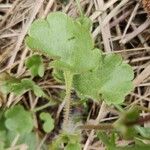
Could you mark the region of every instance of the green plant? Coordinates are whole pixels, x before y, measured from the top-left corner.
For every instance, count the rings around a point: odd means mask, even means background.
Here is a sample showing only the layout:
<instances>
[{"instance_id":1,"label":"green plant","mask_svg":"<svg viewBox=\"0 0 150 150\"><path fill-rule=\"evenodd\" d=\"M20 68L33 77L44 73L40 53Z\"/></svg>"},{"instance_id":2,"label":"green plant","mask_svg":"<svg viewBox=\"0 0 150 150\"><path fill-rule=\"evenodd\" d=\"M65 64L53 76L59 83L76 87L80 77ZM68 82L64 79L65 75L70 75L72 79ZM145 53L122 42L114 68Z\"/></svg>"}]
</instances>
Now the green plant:
<instances>
[{"instance_id":1,"label":"green plant","mask_svg":"<svg viewBox=\"0 0 150 150\"><path fill-rule=\"evenodd\" d=\"M1 121L0 128L0 146L4 146L2 148L0 147L2 149L6 148L11 147L12 143L15 138L17 138L16 145L22 144L26 144L29 149L30 150L35 150L37 145L38 145L35 133L33 131L34 125L34 121L32 116L32 112L30 112L24 109L23 106L19 105L14 106L6 110L1 110L0 113L0 123ZM41 120L43 120L45 121L43 125L43 130L48 133L51 132L54 127L54 122L50 115L47 113L41 113L40 116Z\"/></svg>"},{"instance_id":2,"label":"green plant","mask_svg":"<svg viewBox=\"0 0 150 150\"><path fill-rule=\"evenodd\" d=\"M114 133L109 136L104 132L99 132L97 135L98 138L106 145L107 149L108 150L149 150L150 146L150 145L146 144L145 144L142 142L138 143L137 141L136 144L132 145L126 145L125 147L121 146L123 147L120 146L119 148L116 144L116 137L117 137Z\"/></svg>"},{"instance_id":3,"label":"green plant","mask_svg":"<svg viewBox=\"0 0 150 150\"><path fill-rule=\"evenodd\" d=\"M42 19L36 20L32 25L29 31L29 35L26 39L26 43L31 49L36 50L43 54L45 54L54 60L50 64L54 71L55 77L65 82L66 88L65 106L64 123L63 127L68 126L70 118L70 112L71 98L70 100L71 93L71 89L74 87L77 92L79 96L86 97L90 97L97 101L100 100L104 100L110 104L115 104L122 103L125 97L133 88L132 82L133 76L133 72L131 67L122 61L121 57L117 55L113 54L105 55L99 50L94 47L94 43L90 32L91 24L89 19L83 16L75 20L60 12L57 12L49 14L46 20ZM117 75L120 74L120 76Z\"/></svg>"},{"instance_id":4,"label":"green plant","mask_svg":"<svg viewBox=\"0 0 150 150\"><path fill-rule=\"evenodd\" d=\"M8 148L12 143L15 138L19 137L17 141L16 140L16 144L28 144L26 145L30 148L29 149L33 150L35 149L35 145L36 141L35 134L33 133L32 132L34 126L33 124L32 113L31 113L27 111L20 105L15 105L17 106L11 107L11 108L4 111L5 110L1 110L0 113L0 123L1 121L0 128L0 145L3 145L3 148Z\"/></svg>"},{"instance_id":5,"label":"green plant","mask_svg":"<svg viewBox=\"0 0 150 150\"><path fill-rule=\"evenodd\" d=\"M63 142L66 146L63 148L66 150L81 150L81 146L80 141L81 140L79 135L80 134L76 132L75 134L75 132L71 134L70 132L70 134L63 132L57 137L56 136L56 140L51 144L49 149L53 150L57 150L61 149L61 146Z\"/></svg>"},{"instance_id":6,"label":"green plant","mask_svg":"<svg viewBox=\"0 0 150 150\"><path fill-rule=\"evenodd\" d=\"M53 102L52 98L47 95L42 89L42 88L37 85L34 81L31 80L33 79L27 78L22 78L24 79L17 78L11 75L6 72L4 72L0 74L0 89L2 92L2 96L9 94L10 92L13 93L18 96L23 94L27 92L28 91L33 91L34 94L38 97L43 97L47 99L53 103Z\"/></svg>"},{"instance_id":7,"label":"green plant","mask_svg":"<svg viewBox=\"0 0 150 150\"><path fill-rule=\"evenodd\" d=\"M43 126L43 130L47 133L51 132L54 128L54 121L51 116L50 114L42 112L40 115L41 120L45 121L44 122Z\"/></svg>"},{"instance_id":8,"label":"green plant","mask_svg":"<svg viewBox=\"0 0 150 150\"><path fill-rule=\"evenodd\" d=\"M103 55L101 51L95 48L90 32L90 21L86 17L82 17L78 19L74 20L63 13L59 12L49 14L46 20L40 19L34 22L30 28L29 35L26 39L26 43L31 49L36 50L44 54L47 54L48 57L53 58L53 60L50 64L54 69L56 77L60 75L56 72L60 72L64 79L66 87L66 95L65 99L66 103L66 111L65 117L66 126L69 118L70 100L71 89L73 86L80 96L90 97L95 100L99 100L103 99L110 104L122 103L125 97L133 88L132 82L133 76L133 72L131 67L122 61L121 57L117 55L113 54ZM60 36L56 36L60 33Z\"/></svg>"},{"instance_id":9,"label":"green plant","mask_svg":"<svg viewBox=\"0 0 150 150\"><path fill-rule=\"evenodd\" d=\"M34 77L38 75L41 77L43 77L44 73L44 66L41 56L37 55L33 55L27 59L26 63L26 67L29 69L30 69L32 76Z\"/></svg>"},{"instance_id":10,"label":"green plant","mask_svg":"<svg viewBox=\"0 0 150 150\"><path fill-rule=\"evenodd\" d=\"M50 13L46 19L39 19L33 22L25 41L28 47L34 51L36 51L52 59L50 66L53 70L53 75L55 79L65 84L66 90L64 114L64 118L61 132L58 137L50 146L50 148L55 150L63 148L67 150L81 150L81 129L94 129L94 125L89 126L83 125L78 126L73 122L70 111L72 103L71 94L73 88L76 91L79 97L87 100L91 98L97 102L100 101L105 101L107 104L116 106L123 103L125 96L133 90L133 84L132 82L134 75L132 68L122 60L121 56L114 54L103 54L102 51L94 47L94 42L90 31L91 27L91 21L82 14L82 10L80 8L81 17L74 19L61 12ZM119 119L113 123L109 124L99 124L96 129L105 130L109 129L118 134L118 137L122 137L126 139L134 139L135 137L142 138L148 138L144 130L138 126L138 122L140 110L134 107L122 112ZM28 78L23 79L19 79L5 73L0 75L1 87L1 91L6 94L10 92L20 95L30 90L38 97L43 97L51 100L39 86L35 84L35 82ZM44 74L44 67L42 59L39 55L33 55L26 60L26 67L30 70L33 77L38 76L42 77ZM14 126L13 121L17 120L18 124L20 116L16 118L15 113L22 109L20 107L15 110L8 110L5 115L6 122L4 126L9 130L14 129L20 132L31 131L31 123L27 130L21 127L23 125ZM43 130L47 133L51 132L54 128L54 121L48 113L40 113L40 120L44 121ZM115 136L110 137L110 140L106 140L107 135L103 133L99 133L98 136L106 145L108 149L118 148L119 149L125 149L116 146L115 141ZM134 149L131 147L127 147L127 149ZM133 147L137 149L137 144ZM149 147L147 144L144 148ZM28 117L29 122L31 121Z\"/></svg>"}]
</instances>

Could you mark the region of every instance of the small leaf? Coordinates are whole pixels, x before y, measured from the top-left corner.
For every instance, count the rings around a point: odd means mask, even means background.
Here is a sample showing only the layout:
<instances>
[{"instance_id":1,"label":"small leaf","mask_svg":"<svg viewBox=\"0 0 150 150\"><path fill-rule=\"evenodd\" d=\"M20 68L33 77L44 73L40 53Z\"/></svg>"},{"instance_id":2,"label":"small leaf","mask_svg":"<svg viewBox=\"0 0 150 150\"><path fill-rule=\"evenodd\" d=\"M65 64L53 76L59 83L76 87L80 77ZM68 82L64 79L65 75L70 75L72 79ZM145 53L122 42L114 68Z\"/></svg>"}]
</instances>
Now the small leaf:
<instances>
[{"instance_id":1,"label":"small leaf","mask_svg":"<svg viewBox=\"0 0 150 150\"><path fill-rule=\"evenodd\" d=\"M116 138L115 134L113 132L111 136L109 136L104 132L98 132L97 137L109 148L115 148L116 146L115 142Z\"/></svg>"},{"instance_id":2,"label":"small leaf","mask_svg":"<svg viewBox=\"0 0 150 150\"><path fill-rule=\"evenodd\" d=\"M38 76L43 77L44 73L44 66L41 56L37 55L32 55L34 56L29 57L26 62L26 66L29 70L30 69L32 75L35 76L40 75Z\"/></svg>"},{"instance_id":3,"label":"small leaf","mask_svg":"<svg viewBox=\"0 0 150 150\"><path fill-rule=\"evenodd\" d=\"M76 134L73 130L74 133L72 134L64 132L63 132L56 138L57 139L53 141L49 148L49 150L59 150L61 149L61 145L64 144L68 145L67 146L66 148L65 146L65 150L66 150L67 147L67 150L70 150L68 149L71 147L72 149L70 149L71 150L74 148L77 148L77 150L79 149L80 150L81 148L80 142L81 140L80 133L77 132ZM78 146L75 146L76 145Z\"/></svg>"},{"instance_id":4,"label":"small leaf","mask_svg":"<svg viewBox=\"0 0 150 150\"><path fill-rule=\"evenodd\" d=\"M44 122L43 126L43 130L47 133L51 132L54 128L54 121L49 113L44 113L44 112L40 114L41 121L42 119Z\"/></svg>"},{"instance_id":5,"label":"small leaf","mask_svg":"<svg viewBox=\"0 0 150 150\"><path fill-rule=\"evenodd\" d=\"M89 97L94 99L95 100L100 100L104 99L106 103L111 104L118 104L123 102L125 96L133 89L133 85L132 80L134 75L131 66L123 62L120 56L114 54L110 54L100 58L99 64L96 69L88 72L81 75L76 75L74 78L74 86L79 95Z\"/></svg>"},{"instance_id":6,"label":"small leaf","mask_svg":"<svg viewBox=\"0 0 150 150\"><path fill-rule=\"evenodd\" d=\"M9 78L0 81L1 83L0 89L2 92L3 93L7 94L11 92L12 92L17 95L21 95L30 90L32 90L37 97L41 97L43 96L44 98L45 94L41 88L37 85L36 84L35 82L30 79L26 78L22 79L22 80L9 75Z\"/></svg>"},{"instance_id":7,"label":"small leaf","mask_svg":"<svg viewBox=\"0 0 150 150\"><path fill-rule=\"evenodd\" d=\"M20 82L19 81L19 80L14 77L10 75L6 72L2 72L1 74L0 72L0 90L3 94L7 94L12 91L12 85Z\"/></svg>"},{"instance_id":8,"label":"small leaf","mask_svg":"<svg viewBox=\"0 0 150 150\"><path fill-rule=\"evenodd\" d=\"M32 89L34 93L37 97L44 97L45 95L45 94L41 88L42 87L37 86L39 85L34 84L32 88Z\"/></svg>"},{"instance_id":9,"label":"small leaf","mask_svg":"<svg viewBox=\"0 0 150 150\"><path fill-rule=\"evenodd\" d=\"M128 110L124 112L122 112L122 113L117 121L116 122L115 121L113 125L117 132L118 131L120 135L121 133L121 137L122 136L126 139L133 139L136 135L137 137L137 132L135 128L135 123L138 119L140 115L140 112L138 107L134 106L132 107Z\"/></svg>"},{"instance_id":10,"label":"small leaf","mask_svg":"<svg viewBox=\"0 0 150 150\"><path fill-rule=\"evenodd\" d=\"M18 106L15 106L11 108L10 108L5 112L5 116L6 120L5 121L5 125L8 130L13 131L20 134L30 133L32 131L33 127L33 122L31 113L25 110L24 109L21 105L16 105Z\"/></svg>"},{"instance_id":11,"label":"small leaf","mask_svg":"<svg viewBox=\"0 0 150 150\"><path fill-rule=\"evenodd\" d=\"M54 69L52 73L53 73L53 77L54 77L56 81L61 82L65 82L64 77L63 71L56 69Z\"/></svg>"}]
</instances>

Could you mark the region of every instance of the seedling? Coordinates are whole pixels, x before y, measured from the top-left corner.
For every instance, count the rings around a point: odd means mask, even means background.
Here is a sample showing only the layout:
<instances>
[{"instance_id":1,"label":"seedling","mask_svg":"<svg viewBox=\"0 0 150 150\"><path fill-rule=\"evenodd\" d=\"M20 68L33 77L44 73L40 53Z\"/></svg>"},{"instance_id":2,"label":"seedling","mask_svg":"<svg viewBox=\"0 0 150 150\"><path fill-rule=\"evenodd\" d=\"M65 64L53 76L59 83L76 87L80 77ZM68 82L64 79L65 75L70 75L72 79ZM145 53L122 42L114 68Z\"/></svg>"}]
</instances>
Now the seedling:
<instances>
[{"instance_id":1,"label":"seedling","mask_svg":"<svg viewBox=\"0 0 150 150\"><path fill-rule=\"evenodd\" d=\"M93 127L95 126L77 125L72 123L71 113L70 111L72 103L71 94L73 88L77 92L78 97L87 99L92 98L95 102L104 101L109 105L115 105L122 104L126 95L130 93L133 89L133 84L132 82L134 74L131 66L125 63L119 55L113 54L105 54L99 49L95 48L91 33L91 21L83 15L80 8L81 17L74 19L61 12L50 13L46 19L39 19L33 22L25 41L27 46L34 51L38 52L40 55L33 55L27 59L26 66L31 72L32 77L38 76L42 77L44 74L44 67L41 55L44 55L52 60L50 66L53 70L53 75L55 79L65 84L66 90L64 114L64 118L61 132L56 141L54 141L50 147L52 149L59 149L63 147L67 150L81 150L81 129L88 127ZM100 130L107 130L107 127L116 132L119 136L132 139L140 133L141 136L147 138L143 129L135 126L139 117L139 110L134 108L126 112L121 112L124 114L115 123L107 125L98 125ZM5 93L12 92L20 96L31 89L36 96L50 99L39 86L34 83L31 79L20 79L20 80L5 73L0 78L5 79L2 83L2 91ZM51 132L54 128L54 121L50 115L46 113L40 113L40 120L44 121L43 130L47 133ZM99 134L98 137L107 145L108 149L112 148L116 148L114 135L111 140L106 143L105 134ZM10 127L13 123L13 113L9 116L7 112L5 117L6 117L12 120L6 120L5 126L10 130L15 128L15 126ZM132 131L128 129L129 123L131 127ZM19 127L16 131L22 131ZM30 132L31 130L31 123L30 125ZM11 124L7 123L11 121ZM119 146L118 149L122 149Z\"/></svg>"},{"instance_id":2,"label":"seedling","mask_svg":"<svg viewBox=\"0 0 150 150\"><path fill-rule=\"evenodd\" d=\"M34 133L32 133L33 128L34 126L32 117L32 113L29 113L31 112L25 110L22 105L17 105L13 107L4 111L1 110L0 115L0 123L1 121L0 128L0 146L4 145L2 146L4 147L0 147L2 149L0 150L4 150L12 145L12 143L14 140L14 139L18 137L18 140L16 140L16 144L27 144L28 148L32 150L36 148L36 138Z\"/></svg>"},{"instance_id":3,"label":"seedling","mask_svg":"<svg viewBox=\"0 0 150 150\"><path fill-rule=\"evenodd\" d=\"M97 101L105 100L107 104L118 104L123 102L124 98L133 88L132 82L133 76L133 72L131 67L127 64L123 62L121 57L117 55L113 54L106 55L102 54L102 51L94 47L94 43L90 31L91 25L89 19L83 16L75 20L69 17L65 14L60 12L56 12L48 15L47 19L40 19L35 21L30 28L28 37L26 39L26 43L28 47L45 55L53 60L50 64L54 71L55 78L64 81L66 86L65 109L63 128L67 128L69 124L70 116L70 112L71 98L70 100L71 93L71 89L74 88L77 92L80 97L87 97Z\"/></svg>"},{"instance_id":4,"label":"seedling","mask_svg":"<svg viewBox=\"0 0 150 150\"><path fill-rule=\"evenodd\" d=\"M104 100L110 104L115 104L122 103L125 97L133 88L132 82L133 76L133 72L131 67L122 61L121 57L115 54L103 55L101 51L95 48L90 31L90 24L88 18L84 17L74 20L63 13L59 12L55 12L48 15L46 20L42 19L36 20L32 25L29 32L29 35L26 39L26 43L31 49L36 50L44 54L53 59L53 60L50 64L57 75L57 69L64 79L66 87L66 95L65 99L66 103L65 109L64 122L65 126L68 124L71 99L70 101L71 90L73 86L77 92L79 96L92 98L97 101Z\"/></svg>"}]
</instances>

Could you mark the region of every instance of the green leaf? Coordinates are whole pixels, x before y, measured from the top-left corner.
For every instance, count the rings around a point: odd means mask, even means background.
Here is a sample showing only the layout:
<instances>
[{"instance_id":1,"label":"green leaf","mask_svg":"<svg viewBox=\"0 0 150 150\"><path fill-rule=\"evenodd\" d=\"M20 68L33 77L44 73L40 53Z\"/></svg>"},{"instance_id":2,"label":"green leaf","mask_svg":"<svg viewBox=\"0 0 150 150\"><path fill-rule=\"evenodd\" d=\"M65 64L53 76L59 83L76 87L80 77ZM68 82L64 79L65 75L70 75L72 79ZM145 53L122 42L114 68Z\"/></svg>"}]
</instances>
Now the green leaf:
<instances>
[{"instance_id":1,"label":"green leaf","mask_svg":"<svg viewBox=\"0 0 150 150\"><path fill-rule=\"evenodd\" d=\"M36 139L36 135L33 133L28 133L30 134L26 134L19 139L18 144L26 144L27 145L29 150L34 150L38 147L36 147L37 144Z\"/></svg>"},{"instance_id":2,"label":"green leaf","mask_svg":"<svg viewBox=\"0 0 150 150\"><path fill-rule=\"evenodd\" d=\"M39 86L35 84L33 84L33 86L32 89L35 95L38 97L45 97L45 93L43 92L42 88ZM34 83L34 82L33 82Z\"/></svg>"},{"instance_id":3,"label":"green leaf","mask_svg":"<svg viewBox=\"0 0 150 150\"><path fill-rule=\"evenodd\" d=\"M24 134L20 135L18 140L16 144L16 145L25 144L27 145L29 150L35 150L37 145L36 136L34 133L27 133L29 134ZM16 132L10 131L9 131L7 135L7 139L6 146L9 147L11 146L12 142L16 137L17 136Z\"/></svg>"},{"instance_id":4,"label":"green leaf","mask_svg":"<svg viewBox=\"0 0 150 150\"><path fill-rule=\"evenodd\" d=\"M88 18L84 16L82 16L76 19L76 21L80 23L81 25L82 23L82 26L88 30L90 30L92 26L92 21Z\"/></svg>"},{"instance_id":5,"label":"green leaf","mask_svg":"<svg viewBox=\"0 0 150 150\"><path fill-rule=\"evenodd\" d=\"M73 149L73 150L75 149L73 148L77 148L77 150L80 150L81 148L80 142L81 140L80 133L75 133L75 132L72 134L64 132L63 132L56 138L57 139L53 141L49 148L51 150L59 150L61 149L61 145L64 144L68 145L64 148L66 149L64 150L68 149L66 150L69 150L69 149L71 146L72 149L70 149L71 150Z\"/></svg>"},{"instance_id":6,"label":"green leaf","mask_svg":"<svg viewBox=\"0 0 150 150\"><path fill-rule=\"evenodd\" d=\"M11 83L9 80L8 83L10 87L10 92L12 92L16 94L17 95L21 95L28 91L32 89L34 82L32 80L28 79L24 79L20 80L19 82L19 80L16 82Z\"/></svg>"},{"instance_id":7,"label":"green leaf","mask_svg":"<svg viewBox=\"0 0 150 150\"><path fill-rule=\"evenodd\" d=\"M122 113L117 121L116 122L115 121L113 125L117 132L118 131L120 135L121 133L121 137L122 136L126 139L132 139L137 136L137 132L135 128L135 124L138 119L140 115L140 112L138 107L134 106L130 108L130 109L123 112Z\"/></svg>"},{"instance_id":8,"label":"green leaf","mask_svg":"<svg viewBox=\"0 0 150 150\"><path fill-rule=\"evenodd\" d=\"M79 95L89 97L94 99L95 100L99 100L104 99L106 103L111 104L118 104L123 102L124 98L133 88L132 80L134 76L132 68L127 64L123 62L121 57L117 55L113 54L110 54L105 56L100 59L99 64L96 69L88 72L81 75L76 75L74 78L74 86Z\"/></svg>"},{"instance_id":9,"label":"green leaf","mask_svg":"<svg viewBox=\"0 0 150 150\"><path fill-rule=\"evenodd\" d=\"M9 130L17 133L20 134L30 133L32 131L33 127L33 122L31 113L25 110L24 109L21 105L17 105L13 107L8 109L5 113L5 119L6 117L5 124L6 128Z\"/></svg>"},{"instance_id":10,"label":"green leaf","mask_svg":"<svg viewBox=\"0 0 150 150\"><path fill-rule=\"evenodd\" d=\"M30 69L32 75L35 76L40 75L38 76L43 77L44 73L44 66L41 56L37 55L32 55L34 56L29 57L26 62L27 63L25 63L27 68Z\"/></svg>"},{"instance_id":11,"label":"green leaf","mask_svg":"<svg viewBox=\"0 0 150 150\"><path fill-rule=\"evenodd\" d=\"M12 92L17 95L21 95L30 90L32 90L37 97L41 97L43 96L44 98L45 94L41 88L34 82L30 79L26 78L22 79L19 79L9 75L9 76L6 80L3 75L3 79L4 80L0 80L0 85L1 83L0 89L2 92L3 93L7 94L11 92ZM2 79L2 75L1 78Z\"/></svg>"},{"instance_id":12,"label":"green leaf","mask_svg":"<svg viewBox=\"0 0 150 150\"><path fill-rule=\"evenodd\" d=\"M145 138L150 139L150 128L149 127L145 127L137 126L135 128L141 136Z\"/></svg>"},{"instance_id":13,"label":"green leaf","mask_svg":"<svg viewBox=\"0 0 150 150\"><path fill-rule=\"evenodd\" d=\"M53 70L52 74L55 80L59 82L63 82L64 83L65 82L64 77L63 71L57 69L53 69Z\"/></svg>"},{"instance_id":14,"label":"green leaf","mask_svg":"<svg viewBox=\"0 0 150 150\"><path fill-rule=\"evenodd\" d=\"M150 145L145 144L143 143L139 145L140 144L130 145L131 146L117 147L117 145L115 143L115 139L116 139L114 134L113 133L111 137L110 137L104 132L99 132L97 135L100 140L102 140L102 142L106 145L107 149L108 150L149 150L150 146Z\"/></svg>"},{"instance_id":15,"label":"green leaf","mask_svg":"<svg viewBox=\"0 0 150 150\"><path fill-rule=\"evenodd\" d=\"M20 83L13 83L12 86L10 84L11 88L12 91L10 92L13 92L17 95L21 95L30 90L32 90L37 97L42 97L44 94L43 90L30 79L24 79L20 80Z\"/></svg>"},{"instance_id":16,"label":"green leaf","mask_svg":"<svg viewBox=\"0 0 150 150\"><path fill-rule=\"evenodd\" d=\"M94 50L94 45L91 34L88 28L87 21L85 18L85 23L87 27L85 29L85 25L79 21L74 20L66 15L66 14L60 12L56 12L54 13L50 13L47 18L46 20L42 19L36 20L32 25L29 32L29 35L26 39L26 43L31 49L40 51L41 52L54 59L54 61L50 64L54 67L63 70L71 71L73 74L85 72L85 71L90 70L96 67L98 62L99 56L99 50L95 49Z\"/></svg>"},{"instance_id":17,"label":"green leaf","mask_svg":"<svg viewBox=\"0 0 150 150\"><path fill-rule=\"evenodd\" d=\"M1 73L0 74L0 90L3 94L7 94L12 91L12 85L20 82L19 81L19 80L12 76L10 76L7 72L3 72Z\"/></svg>"},{"instance_id":18,"label":"green leaf","mask_svg":"<svg viewBox=\"0 0 150 150\"><path fill-rule=\"evenodd\" d=\"M115 141L116 139L116 137L114 133L111 134L111 136L109 136L104 132L100 132L102 131L98 132L97 136L108 148L112 149L116 147Z\"/></svg>"},{"instance_id":19,"label":"green leaf","mask_svg":"<svg viewBox=\"0 0 150 150\"><path fill-rule=\"evenodd\" d=\"M43 130L47 133L51 132L54 128L54 121L50 114L48 113L44 113L44 112L40 114L41 121L42 119L44 122L43 126Z\"/></svg>"},{"instance_id":20,"label":"green leaf","mask_svg":"<svg viewBox=\"0 0 150 150\"><path fill-rule=\"evenodd\" d=\"M81 150L82 149L80 144L78 143L73 143L75 144L70 143L68 144L67 145L64 150Z\"/></svg>"}]
</instances>

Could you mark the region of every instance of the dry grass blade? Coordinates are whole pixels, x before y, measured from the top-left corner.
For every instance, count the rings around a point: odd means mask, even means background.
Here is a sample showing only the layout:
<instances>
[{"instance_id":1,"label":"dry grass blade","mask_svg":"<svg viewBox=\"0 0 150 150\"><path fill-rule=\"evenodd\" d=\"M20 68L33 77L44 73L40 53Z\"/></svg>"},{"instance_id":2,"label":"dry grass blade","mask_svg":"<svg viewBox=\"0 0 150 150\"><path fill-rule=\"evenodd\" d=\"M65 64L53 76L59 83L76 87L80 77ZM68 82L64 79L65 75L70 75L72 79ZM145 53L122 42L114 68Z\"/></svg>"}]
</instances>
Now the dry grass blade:
<instances>
[{"instance_id":1,"label":"dry grass blade","mask_svg":"<svg viewBox=\"0 0 150 150\"><path fill-rule=\"evenodd\" d=\"M134 85L136 86L140 84L141 83L150 76L150 65L149 65L137 76L134 80Z\"/></svg>"}]
</instances>

